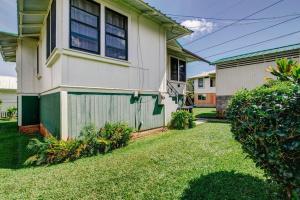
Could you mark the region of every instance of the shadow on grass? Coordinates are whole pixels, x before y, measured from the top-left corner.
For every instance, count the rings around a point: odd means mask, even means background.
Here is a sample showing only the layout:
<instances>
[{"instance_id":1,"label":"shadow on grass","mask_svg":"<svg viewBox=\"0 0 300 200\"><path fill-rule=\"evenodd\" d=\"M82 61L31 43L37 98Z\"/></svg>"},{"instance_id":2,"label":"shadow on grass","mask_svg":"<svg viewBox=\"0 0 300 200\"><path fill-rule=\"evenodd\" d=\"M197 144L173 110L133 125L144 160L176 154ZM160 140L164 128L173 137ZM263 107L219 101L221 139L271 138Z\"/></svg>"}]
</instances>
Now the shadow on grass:
<instances>
[{"instance_id":1,"label":"shadow on grass","mask_svg":"<svg viewBox=\"0 0 300 200\"><path fill-rule=\"evenodd\" d=\"M195 115L195 118L213 118L211 119L217 118L217 113L215 112L210 112L208 113L202 113Z\"/></svg>"},{"instance_id":2,"label":"shadow on grass","mask_svg":"<svg viewBox=\"0 0 300 200\"><path fill-rule=\"evenodd\" d=\"M276 193L277 187L262 180L252 176L244 174L239 173L222 171L222 172L213 173L193 180L189 183L189 187L183 192L181 199L184 200L215 199L221 199L254 200L261 199L259 200L268 199L277 199Z\"/></svg>"},{"instance_id":3,"label":"shadow on grass","mask_svg":"<svg viewBox=\"0 0 300 200\"><path fill-rule=\"evenodd\" d=\"M18 131L17 123L15 122L3 122L3 120L1 124L0 122L0 168L9 169L15 169L24 168L23 164L25 161L30 155L30 154L26 147L31 137L36 136L38 135L29 136L22 134L21 135Z\"/></svg>"}]
</instances>

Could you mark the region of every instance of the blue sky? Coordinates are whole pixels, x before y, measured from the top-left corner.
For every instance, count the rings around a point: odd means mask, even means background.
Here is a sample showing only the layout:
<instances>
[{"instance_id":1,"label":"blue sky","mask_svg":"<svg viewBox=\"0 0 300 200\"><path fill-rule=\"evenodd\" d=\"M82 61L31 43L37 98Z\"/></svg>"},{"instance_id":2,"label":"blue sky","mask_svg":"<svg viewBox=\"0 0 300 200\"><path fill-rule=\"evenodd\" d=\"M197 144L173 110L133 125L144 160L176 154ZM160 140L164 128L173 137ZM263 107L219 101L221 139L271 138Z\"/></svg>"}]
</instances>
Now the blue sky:
<instances>
[{"instance_id":1,"label":"blue sky","mask_svg":"<svg viewBox=\"0 0 300 200\"><path fill-rule=\"evenodd\" d=\"M166 14L190 16L194 17L172 17L179 22L191 27L195 32L192 36L181 39L180 42L184 44L204 35L215 31L237 20L245 17L279 0L187 0L144 0ZM229 43L221 46L200 52L199 55L212 61L221 58L245 53L260 50L282 46L291 44L300 43L300 33L284 38L265 43L261 45L254 46L213 57L209 56L265 40L300 30L300 18L294 20L273 28ZM198 51L202 49L240 36L272 25L294 17L290 16L289 17L263 20L242 21L232 26L198 41L184 47L193 52ZM1 5L0 10L0 31L16 32L17 29L16 10L15 0L0 0ZM300 14L300 0L285 0L277 5L251 17L252 18L265 18L289 15L296 14ZM213 70L213 66L209 66L205 63L195 62L188 65L187 76L194 75L203 71ZM0 61L0 75L15 75L14 67L13 63L6 64ZM214 20L209 18L231 19L229 20Z\"/></svg>"}]
</instances>

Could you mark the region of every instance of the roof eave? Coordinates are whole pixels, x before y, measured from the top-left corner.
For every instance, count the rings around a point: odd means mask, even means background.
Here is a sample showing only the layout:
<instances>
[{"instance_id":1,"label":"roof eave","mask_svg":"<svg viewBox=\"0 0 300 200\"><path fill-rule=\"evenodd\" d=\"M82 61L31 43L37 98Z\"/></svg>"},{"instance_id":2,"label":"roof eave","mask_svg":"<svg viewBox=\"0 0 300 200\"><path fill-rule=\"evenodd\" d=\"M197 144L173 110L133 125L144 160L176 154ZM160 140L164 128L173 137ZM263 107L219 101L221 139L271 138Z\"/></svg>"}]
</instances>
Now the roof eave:
<instances>
[{"instance_id":1,"label":"roof eave","mask_svg":"<svg viewBox=\"0 0 300 200\"><path fill-rule=\"evenodd\" d=\"M199 56L184 48L182 48L183 51L188 54L197 59L197 61L201 61L207 63L207 64L211 64L211 62Z\"/></svg>"}]
</instances>

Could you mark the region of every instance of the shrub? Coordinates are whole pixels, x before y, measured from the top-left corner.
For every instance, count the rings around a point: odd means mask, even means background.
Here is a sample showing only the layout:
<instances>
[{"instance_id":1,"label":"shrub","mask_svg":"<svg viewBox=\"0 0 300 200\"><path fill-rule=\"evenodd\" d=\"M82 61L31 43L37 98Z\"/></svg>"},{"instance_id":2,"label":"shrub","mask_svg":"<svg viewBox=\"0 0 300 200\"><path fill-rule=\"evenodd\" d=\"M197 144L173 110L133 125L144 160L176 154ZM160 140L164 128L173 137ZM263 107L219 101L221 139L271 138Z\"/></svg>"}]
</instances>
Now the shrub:
<instances>
[{"instance_id":1,"label":"shrub","mask_svg":"<svg viewBox=\"0 0 300 200\"><path fill-rule=\"evenodd\" d=\"M81 134L79 138L79 140L81 144L78 150L83 156L89 156L96 155L100 153L104 153L108 151L109 150L110 142L110 141L103 138L99 135L99 133L94 125L88 125L82 129Z\"/></svg>"},{"instance_id":2,"label":"shrub","mask_svg":"<svg viewBox=\"0 0 300 200\"><path fill-rule=\"evenodd\" d=\"M119 148L127 145L131 137L131 133L133 132L133 129L129 127L128 126L127 124L123 123L113 123L115 124L106 123L104 127L100 129L99 133L101 137L109 141L110 141L110 148L113 149Z\"/></svg>"},{"instance_id":3,"label":"shrub","mask_svg":"<svg viewBox=\"0 0 300 200\"><path fill-rule=\"evenodd\" d=\"M232 129L235 139L241 143L243 149L256 164L265 171L268 176L284 187L287 197L290 198L294 195L300 195L300 106L300 85L290 82L272 81L264 85L253 90L243 90L234 95L230 102L226 113L229 120L231 121Z\"/></svg>"},{"instance_id":4,"label":"shrub","mask_svg":"<svg viewBox=\"0 0 300 200\"><path fill-rule=\"evenodd\" d=\"M50 136L50 137L45 138L41 141L35 138L30 141L27 147L34 155L30 157L26 160L24 164L27 165L35 165L54 164L71 161L76 159L80 157L81 155L77 153L77 150L80 145L80 143L79 142L75 140L71 140L67 141L58 140L54 137Z\"/></svg>"},{"instance_id":5,"label":"shrub","mask_svg":"<svg viewBox=\"0 0 300 200\"><path fill-rule=\"evenodd\" d=\"M9 119L11 119L16 118L17 110L17 108L15 107L9 107L7 110L7 114Z\"/></svg>"},{"instance_id":6,"label":"shrub","mask_svg":"<svg viewBox=\"0 0 300 200\"><path fill-rule=\"evenodd\" d=\"M29 143L27 147L34 154L26 160L24 164L27 165L47 165L60 163L65 162L73 161L82 157L86 157L108 152L110 150L122 147L128 144L132 133L133 129L129 128L127 124L119 123L111 124L107 123L104 128L99 131L92 125L87 126L82 129L80 137L78 139L65 141L59 140L52 136L44 138L41 140L36 139L32 139Z\"/></svg>"},{"instance_id":7,"label":"shrub","mask_svg":"<svg viewBox=\"0 0 300 200\"><path fill-rule=\"evenodd\" d=\"M195 124L194 119L195 121L193 114L186 111L180 110L182 111L179 111L172 113L172 117L171 121L169 125L169 128L174 129L180 130L185 129L187 129L195 127Z\"/></svg>"}]
</instances>

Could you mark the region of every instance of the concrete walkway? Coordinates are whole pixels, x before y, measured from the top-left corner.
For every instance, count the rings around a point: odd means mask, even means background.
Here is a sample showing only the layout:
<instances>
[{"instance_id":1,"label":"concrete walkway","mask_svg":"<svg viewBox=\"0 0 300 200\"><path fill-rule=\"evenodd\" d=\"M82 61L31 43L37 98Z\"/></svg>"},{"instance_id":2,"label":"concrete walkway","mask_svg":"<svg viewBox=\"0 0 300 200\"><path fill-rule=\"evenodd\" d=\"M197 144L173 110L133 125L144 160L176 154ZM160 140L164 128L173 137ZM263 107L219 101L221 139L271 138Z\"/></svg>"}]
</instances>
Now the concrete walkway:
<instances>
[{"instance_id":1,"label":"concrete walkway","mask_svg":"<svg viewBox=\"0 0 300 200\"><path fill-rule=\"evenodd\" d=\"M195 122L196 124L197 125L205 123L210 121L217 122L222 122L220 123L229 122L223 119L218 119L204 118L197 118Z\"/></svg>"},{"instance_id":2,"label":"concrete walkway","mask_svg":"<svg viewBox=\"0 0 300 200\"><path fill-rule=\"evenodd\" d=\"M203 119L199 118L198 119L197 118L195 122L196 124L197 125L202 124L207 122L207 119Z\"/></svg>"}]
</instances>

